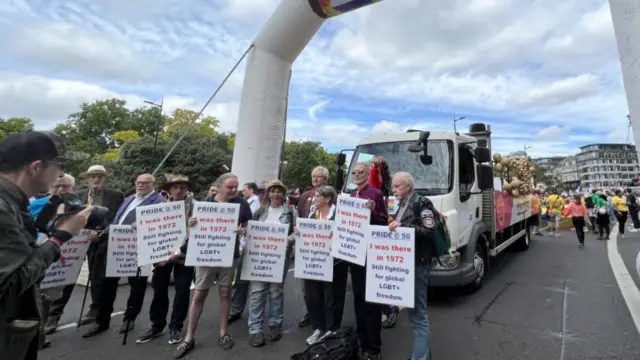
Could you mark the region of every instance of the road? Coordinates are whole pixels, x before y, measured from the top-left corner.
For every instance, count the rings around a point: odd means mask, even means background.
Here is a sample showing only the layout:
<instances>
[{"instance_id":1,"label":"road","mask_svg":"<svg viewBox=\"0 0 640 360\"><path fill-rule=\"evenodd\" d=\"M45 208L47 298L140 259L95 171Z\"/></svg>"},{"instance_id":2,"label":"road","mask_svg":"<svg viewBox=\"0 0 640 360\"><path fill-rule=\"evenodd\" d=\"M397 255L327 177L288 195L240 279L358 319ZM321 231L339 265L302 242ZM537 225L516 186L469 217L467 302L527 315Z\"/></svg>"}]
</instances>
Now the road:
<instances>
[{"instance_id":1,"label":"road","mask_svg":"<svg viewBox=\"0 0 640 360\"><path fill-rule=\"evenodd\" d=\"M528 252L518 253L507 252L492 261L493 268L482 290L470 295L435 288L430 294L429 313L432 331L433 358L447 360L489 360L534 359L539 360L640 359L640 338L612 271L607 254L607 241L597 241L594 235L588 235L585 248L578 248L574 232L566 232L559 238L535 236ZM198 347L185 359L241 359L286 360L291 353L302 350L310 329L297 329L296 319L304 313L299 281L289 273L285 291L285 332L283 340L258 349L251 348L248 343L246 317L231 326L230 331L236 342L235 348L224 352L217 347L217 298L210 295L197 335ZM143 345L135 344L135 335L147 324L148 313L142 312L128 345L122 346L122 337L116 332L123 316L115 315L111 331L84 341L75 327L68 327L51 336L52 347L41 352L41 360L171 359L174 348L163 337ZM395 329L383 330L383 358L393 360L409 358L412 338L410 325L403 311ZM618 246L626 264L631 266L635 277L635 256L640 249L640 234L630 234L628 238L620 240ZM79 314L83 287L77 287L61 324L73 323ZM349 293L345 323L354 323L352 297ZM123 309L128 290L127 286L121 286L116 309ZM153 292L149 288L145 301L147 310Z\"/></svg>"}]
</instances>

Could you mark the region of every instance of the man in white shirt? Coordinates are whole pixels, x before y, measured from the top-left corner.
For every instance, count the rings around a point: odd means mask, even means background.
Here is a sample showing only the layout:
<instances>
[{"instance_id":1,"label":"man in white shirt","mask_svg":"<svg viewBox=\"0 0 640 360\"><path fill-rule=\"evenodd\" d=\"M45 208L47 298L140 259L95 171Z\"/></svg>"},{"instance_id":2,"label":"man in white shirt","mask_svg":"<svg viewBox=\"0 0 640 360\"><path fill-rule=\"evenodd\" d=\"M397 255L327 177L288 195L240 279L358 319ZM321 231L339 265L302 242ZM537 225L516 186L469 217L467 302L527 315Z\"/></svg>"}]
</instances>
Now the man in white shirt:
<instances>
[{"instance_id":1,"label":"man in white shirt","mask_svg":"<svg viewBox=\"0 0 640 360\"><path fill-rule=\"evenodd\" d=\"M253 215L259 209L261 205L259 197L257 194L258 190L258 185L254 182L249 182L244 185L243 194L249 205Z\"/></svg>"}]
</instances>

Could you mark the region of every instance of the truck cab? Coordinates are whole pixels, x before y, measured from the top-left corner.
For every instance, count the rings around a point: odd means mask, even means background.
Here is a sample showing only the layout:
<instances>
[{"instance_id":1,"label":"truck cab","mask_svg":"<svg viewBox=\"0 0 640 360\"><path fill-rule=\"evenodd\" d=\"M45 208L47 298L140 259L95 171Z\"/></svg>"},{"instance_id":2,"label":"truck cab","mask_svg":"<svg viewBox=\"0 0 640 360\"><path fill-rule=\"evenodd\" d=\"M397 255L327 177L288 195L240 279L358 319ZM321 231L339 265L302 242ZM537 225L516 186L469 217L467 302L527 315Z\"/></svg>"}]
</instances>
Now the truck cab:
<instances>
[{"instance_id":1,"label":"truck cab","mask_svg":"<svg viewBox=\"0 0 640 360\"><path fill-rule=\"evenodd\" d=\"M479 280L478 287L482 283L489 250L491 233L495 232L493 204L493 170L491 165L490 140L490 129L483 124L473 124L468 135L452 132L431 132L410 130L405 133L372 136L364 139L358 144L352 156L342 192L351 193L357 188L353 182L353 169L356 163L369 163L374 157L381 156L387 161L391 175L401 171L410 173L414 179L416 192L429 198L437 209L445 216L451 239L451 253L432 261L432 272L430 282L432 286L461 286L472 285Z\"/></svg>"}]
</instances>

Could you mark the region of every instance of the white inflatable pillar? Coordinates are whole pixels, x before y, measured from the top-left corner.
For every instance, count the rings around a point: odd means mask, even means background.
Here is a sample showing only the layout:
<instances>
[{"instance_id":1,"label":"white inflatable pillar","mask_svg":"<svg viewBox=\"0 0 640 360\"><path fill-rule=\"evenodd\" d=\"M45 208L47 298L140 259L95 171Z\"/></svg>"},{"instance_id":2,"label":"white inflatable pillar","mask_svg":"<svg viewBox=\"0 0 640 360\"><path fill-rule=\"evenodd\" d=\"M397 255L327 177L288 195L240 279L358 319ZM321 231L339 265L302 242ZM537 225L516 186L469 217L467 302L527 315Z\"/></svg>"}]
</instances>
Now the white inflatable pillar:
<instances>
[{"instance_id":1,"label":"white inflatable pillar","mask_svg":"<svg viewBox=\"0 0 640 360\"><path fill-rule=\"evenodd\" d=\"M617 46L621 63L623 79L629 110L630 119L637 151L640 158L640 1L636 0L609 0L610 8L617 42Z\"/></svg>"},{"instance_id":2,"label":"white inflatable pillar","mask_svg":"<svg viewBox=\"0 0 640 360\"><path fill-rule=\"evenodd\" d=\"M261 30L248 57L241 99L239 118L232 164L232 171L239 177L241 184L252 181L259 183L278 178L286 117L288 91L291 67L293 63L327 18L339 15L377 2L382 0L282 0L277 9Z\"/></svg>"}]
</instances>

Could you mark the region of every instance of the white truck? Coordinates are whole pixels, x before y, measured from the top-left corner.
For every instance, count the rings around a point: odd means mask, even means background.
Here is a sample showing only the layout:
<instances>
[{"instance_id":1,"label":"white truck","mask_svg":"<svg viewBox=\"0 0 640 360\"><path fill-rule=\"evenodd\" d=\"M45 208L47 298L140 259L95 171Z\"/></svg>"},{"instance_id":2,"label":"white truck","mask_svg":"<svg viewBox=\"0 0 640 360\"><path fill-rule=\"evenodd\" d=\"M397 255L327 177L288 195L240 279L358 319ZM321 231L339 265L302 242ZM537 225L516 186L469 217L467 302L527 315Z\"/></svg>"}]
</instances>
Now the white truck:
<instances>
[{"instance_id":1,"label":"white truck","mask_svg":"<svg viewBox=\"0 0 640 360\"><path fill-rule=\"evenodd\" d=\"M338 181L337 186L345 193L351 193L355 188L352 179L352 171L356 163L369 161L376 156L382 156L388 163L391 175L400 171L408 172L414 177L416 191L430 199L438 210L446 217L451 239L453 256L444 254L439 261L433 260L430 285L436 287L465 287L475 291L480 288L490 263L489 257L497 255L508 247L527 250L530 243L530 227L539 211L537 204L530 195L514 198L507 192L494 189L494 181L491 151L491 129L483 124L472 124L468 134L449 132L433 132L410 130L404 133L371 136L361 141L354 151L344 186ZM338 179L345 179L342 167L346 161L346 155L342 151L338 157Z\"/></svg>"}]
</instances>

